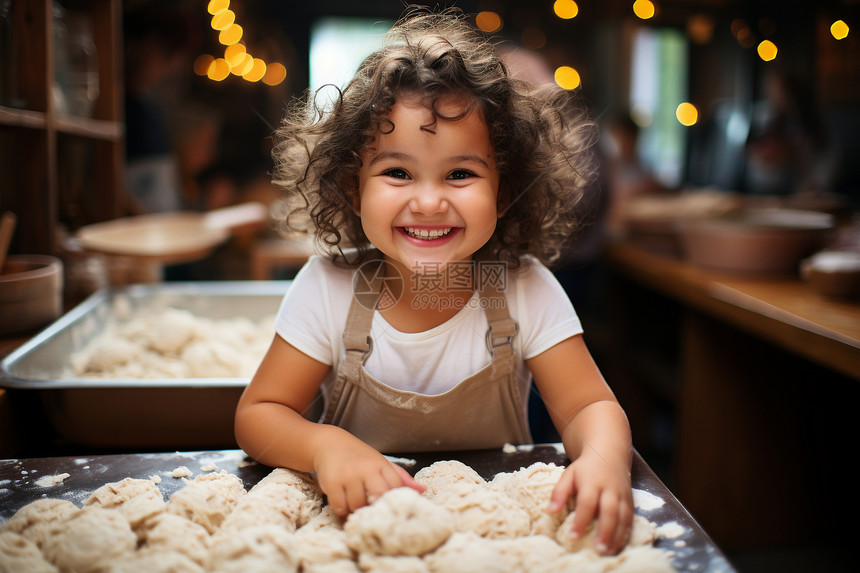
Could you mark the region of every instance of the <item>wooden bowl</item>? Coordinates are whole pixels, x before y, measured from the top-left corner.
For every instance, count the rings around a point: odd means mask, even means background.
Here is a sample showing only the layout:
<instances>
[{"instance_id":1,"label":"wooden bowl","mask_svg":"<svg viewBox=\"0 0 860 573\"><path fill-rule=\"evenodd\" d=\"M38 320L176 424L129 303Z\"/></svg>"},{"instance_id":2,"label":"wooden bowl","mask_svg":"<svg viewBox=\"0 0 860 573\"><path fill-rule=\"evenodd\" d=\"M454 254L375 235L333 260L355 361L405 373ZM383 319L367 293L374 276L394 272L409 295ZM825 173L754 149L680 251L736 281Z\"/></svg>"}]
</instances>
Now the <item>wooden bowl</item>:
<instances>
[{"instance_id":1,"label":"wooden bowl","mask_svg":"<svg viewBox=\"0 0 860 573\"><path fill-rule=\"evenodd\" d=\"M9 255L0 275L0 334L4 335L27 332L48 324L62 315L63 307L63 270L62 263L59 258L43 255Z\"/></svg>"},{"instance_id":2,"label":"wooden bowl","mask_svg":"<svg viewBox=\"0 0 860 573\"><path fill-rule=\"evenodd\" d=\"M679 224L681 240L687 259L695 265L715 270L743 274L776 274L797 273L800 261L820 248L834 227L833 216L822 213L784 209L748 210L733 216L687 221Z\"/></svg>"},{"instance_id":3,"label":"wooden bowl","mask_svg":"<svg viewBox=\"0 0 860 573\"><path fill-rule=\"evenodd\" d=\"M801 262L801 277L818 293L828 297L854 299L860 297L860 252L832 250L833 251L822 251Z\"/></svg>"}]
</instances>

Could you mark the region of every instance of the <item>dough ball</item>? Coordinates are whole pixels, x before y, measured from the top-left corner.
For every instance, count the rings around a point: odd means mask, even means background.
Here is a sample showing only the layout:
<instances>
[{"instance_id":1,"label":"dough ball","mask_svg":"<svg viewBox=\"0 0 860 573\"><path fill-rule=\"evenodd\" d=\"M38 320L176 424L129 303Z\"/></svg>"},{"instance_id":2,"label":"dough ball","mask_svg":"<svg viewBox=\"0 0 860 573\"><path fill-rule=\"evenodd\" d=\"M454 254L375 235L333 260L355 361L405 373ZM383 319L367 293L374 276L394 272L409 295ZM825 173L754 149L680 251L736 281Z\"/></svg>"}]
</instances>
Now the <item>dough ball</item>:
<instances>
[{"instance_id":1,"label":"dough ball","mask_svg":"<svg viewBox=\"0 0 860 573\"><path fill-rule=\"evenodd\" d=\"M296 554L299 561L300 568L306 568L312 565L344 560L354 560L354 554L347 543L346 533L340 529L331 528L309 529L305 526L297 531L294 538L296 542Z\"/></svg>"},{"instance_id":2,"label":"dough ball","mask_svg":"<svg viewBox=\"0 0 860 573\"><path fill-rule=\"evenodd\" d=\"M302 573L360 573L357 563L351 560L339 560L326 563L309 565L302 569Z\"/></svg>"},{"instance_id":3,"label":"dough ball","mask_svg":"<svg viewBox=\"0 0 860 573\"><path fill-rule=\"evenodd\" d=\"M413 556L388 556L369 554L365 553L360 555L358 561L358 567L363 572L409 573L429 573L428 565L421 558Z\"/></svg>"},{"instance_id":4,"label":"dough ball","mask_svg":"<svg viewBox=\"0 0 860 573\"><path fill-rule=\"evenodd\" d=\"M272 483L279 483L293 486L301 490L304 495L322 507L324 495L317 482L310 474L304 472L300 472L285 468L275 468L266 476L250 489L249 493Z\"/></svg>"},{"instance_id":5,"label":"dough ball","mask_svg":"<svg viewBox=\"0 0 860 573\"><path fill-rule=\"evenodd\" d=\"M538 462L514 472L504 473L496 475L489 484L490 488L502 492L519 502L528 511L532 524L546 515L552 493L565 468L552 464Z\"/></svg>"},{"instance_id":6,"label":"dough ball","mask_svg":"<svg viewBox=\"0 0 860 573\"><path fill-rule=\"evenodd\" d=\"M594 549L596 532L595 521L590 522L585 531L578 539L571 539L570 532L574 518L576 512L572 512L567 516L558 529L555 538L568 552L576 552L586 549L590 550ZM652 544L657 537L656 526L640 515L634 515L630 539L627 547Z\"/></svg>"},{"instance_id":7,"label":"dough ball","mask_svg":"<svg viewBox=\"0 0 860 573\"><path fill-rule=\"evenodd\" d=\"M143 532L141 550L162 553L174 552L184 555L200 566L205 568L208 564L208 558L210 546L210 535L204 527L183 517L170 513L162 512L147 522Z\"/></svg>"},{"instance_id":8,"label":"dough ball","mask_svg":"<svg viewBox=\"0 0 860 573\"><path fill-rule=\"evenodd\" d=\"M167 308L160 313L159 320L154 323L148 337L149 347L158 352L166 354L179 354L188 342L194 339L197 331L198 320L190 311L173 308Z\"/></svg>"},{"instance_id":9,"label":"dough ball","mask_svg":"<svg viewBox=\"0 0 860 573\"><path fill-rule=\"evenodd\" d=\"M219 473L209 473L199 475L192 480L182 489L173 494L167 504L167 511L188 519L202 526L211 534L215 532L234 508L239 499L246 494L240 478L223 470Z\"/></svg>"},{"instance_id":10,"label":"dough ball","mask_svg":"<svg viewBox=\"0 0 860 573\"><path fill-rule=\"evenodd\" d=\"M364 552L387 555L422 555L435 549L445 541L451 533L450 514L443 508L433 503L411 488L402 487L389 490L372 504L361 508L349 515L344 526L348 545L359 554Z\"/></svg>"},{"instance_id":11,"label":"dough ball","mask_svg":"<svg viewBox=\"0 0 860 573\"><path fill-rule=\"evenodd\" d=\"M481 536L493 539L504 538L509 539L530 534L530 520L528 512L516 501L503 493L486 488L477 489L471 483L459 483L437 493L433 502L449 510L453 516L454 530L462 532L469 531Z\"/></svg>"},{"instance_id":12,"label":"dough ball","mask_svg":"<svg viewBox=\"0 0 860 573\"><path fill-rule=\"evenodd\" d=\"M629 546L622 551L617 557L617 564L613 570L619 573L673 573L675 570L670 561L670 554L655 547L648 545L639 545L637 546Z\"/></svg>"},{"instance_id":13,"label":"dough ball","mask_svg":"<svg viewBox=\"0 0 860 573\"><path fill-rule=\"evenodd\" d=\"M614 558L602 558L595 552L589 550L585 550L577 553L566 553L557 558L545 563L540 563L529 573L568 573L572 572L581 573L605 573L608 571L613 571L612 567L615 563Z\"/></svg>"},{"instance_id":14,"label":"dough ball","mask_svg":"<svg viewBox=\"0 0 860 573\"><path fill-rule=\"evenodd\" d=\"M140 345L132 341L121 338L110 337L101 339L90 349L83 364L85 371L108 372L117 367L135 361L141 354L143 350Z\"/></svg>"},{"instance_id":15,"label":"dough ball","mask_svg":"<svg viewBox=\"0 0 860 573\"><path fill-rule=\"evenodd\" d=\"M497 550L505 556L507 561L516 565L511 569L526 572L534 571L538 566L549 563L563 555L565 551L563 547L548 537L541 535L531 535L512 539L500 539L494 541Z\"/></svg>"},{"instance_id":16,"label":"dough ball","mask_svg":"<svg viewBox=\"0 0 860 573\"><path fill-rule=\"evenodd\" d=\"M217 536L213 541L210 557L211 571L221 573L247 573L276 571L285 573L296 572L299 565L295 557L296 544L292 534L277 526L269 524L255 526Z\"/></svg>"},{"instance_id":17,"label":"dough ball","mask_svg":"<svg viewBox=\"0 0 860 573\"><path fill-rule=\"evenodd\" d=\"M45 557L63 571L82 573L96 572L132 552L136 549L137 539L123 515L117 510L98 507L89 507L76 513L66 520L55 524L50 536L46 537L42 550Z\"/></svg>"},{"instance_id":18,"label":"dough ball","mask_svg":"<svg viewBox=\"0 0 860 573\"><path fill-rule=\"evenodd\" d=\"M148 479L125 478L121 481L105 484L92 493L83 503L83 507L96 506L108 509L117 509L128 521L133 530L137 530L145 520L163 511L166 506L160 491L152 481Z\"/></svg>"},{"instance_id":19,"label":"dough ball","mask_svg":"<svg viewBox=\"0 0 860 573\"><path fill-rule=\"evenodd\" d=\"M255 525L268 524L278 525L291 532L295 531L300 523L308 521L312 502L297 488L291 485L275 483L271 483L259 488L254 488L246 495L240 498L233 510L224 521L221 526L222 530L235 530Z\"/></svg>"},{"instance_id":20,"label":"dough ball","mask_svg":"<svg viewBox=\"0 0 860 573\"><path fill-rule=\"evenodd\" d=\"M509 573L515 570L513 565L506 556L499 552L497 546L493 541L469 532L458 532L451 535L445 544L429 555L425 556L424 560L431 573L473 573L479 571L483 573Z\"/></svg>"},{"instance_id":21,"label":"dough ball","mask_svg":"<svg viewBox=\"0 0 860 573\"><path fill-rule=\"evenodd\" d=\"M436 462L419 470L414 476L415 480L428 487L423 495L431 498L441 491L454 485L463 483L478 487L483 487L488 483L471 467L459 461L451 460Z\"/></svg>"},{"instance_id":22,"label":"dough ball","mask_svg":"<svg viewBox=\"0 0 860 573\"><path fill-rule=\"evenodd\" d=\"M325 505L320 512L309 520L299 531L314 530L316 529L327 528L343 529L346 518L338 515L330 508L332 507Z\"/></svg>"},{"instance_id":23,"label":"dough ball","mask_svg":"<svg viewBox=\"0 0 860 573\"><path fill-rule=\"evenodd\" d=\"M204 573L206 570L186 555L175 551L150 551L142 550L113 563L105 569L103 573Z\"/></svg>"},{"instance_id":24,"label":"dough ball","mask_svg":"<svg viewBox=\"0 0 860 573\"><path fill-rule=\"evenodd\" d=\"M11 518L0 527L0 531L10 531L20 534L34 543L41 548L46 537L50 535L53 527L58 523L66 520L81 510L70 501L50 498L44 498L32 502L19 509Z\"/></svg>"},{"instance_id":25,"label":"dough ball","mask_svg":"<svg viewBox=\"0 0 860 573\"><path fill-rule=\"evenodd\" d=\"M37 545L32 541L13 531L2 531L0 535L0 573L17 573L21 572L34 573L58 573L58 569L53 565L45 560Z\"/></svg>"}]
</instances>

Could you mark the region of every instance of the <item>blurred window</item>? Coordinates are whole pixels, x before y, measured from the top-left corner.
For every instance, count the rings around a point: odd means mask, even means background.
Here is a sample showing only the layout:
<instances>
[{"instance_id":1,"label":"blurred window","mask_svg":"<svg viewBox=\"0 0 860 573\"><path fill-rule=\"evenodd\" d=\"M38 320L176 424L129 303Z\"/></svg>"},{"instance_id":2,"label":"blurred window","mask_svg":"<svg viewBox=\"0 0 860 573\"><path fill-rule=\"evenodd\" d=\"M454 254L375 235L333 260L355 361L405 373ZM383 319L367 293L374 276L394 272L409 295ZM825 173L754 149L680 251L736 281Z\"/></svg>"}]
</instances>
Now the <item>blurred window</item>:
<instances>
[{"instance_id":1,"label":"blurred window","mask_svg":"<svg viewBox=\"0 0 860 573\"><path fill-rule=\"evenodd\" d=\"M641 128L640 133L639 158L664 186L675 187L679 185L684 175L686 128L676 119L676 109L681 102L687 101L688 85L688 48L683 31L672 29L642 28L637 32L632 46L631 87L630 99L633 118Z\"/></svg>"}]
</instances>

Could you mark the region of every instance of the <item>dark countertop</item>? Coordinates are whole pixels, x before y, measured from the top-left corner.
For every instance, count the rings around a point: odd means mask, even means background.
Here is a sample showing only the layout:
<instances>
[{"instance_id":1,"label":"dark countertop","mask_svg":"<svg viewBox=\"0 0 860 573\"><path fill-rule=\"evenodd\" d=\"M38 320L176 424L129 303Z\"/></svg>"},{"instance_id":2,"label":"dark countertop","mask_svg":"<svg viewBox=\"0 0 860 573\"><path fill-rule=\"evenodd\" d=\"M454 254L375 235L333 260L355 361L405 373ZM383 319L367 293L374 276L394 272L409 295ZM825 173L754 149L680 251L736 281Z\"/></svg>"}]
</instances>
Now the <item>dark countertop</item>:
<instances>
[{"instance_id":1,"label":"dark countertop","mask_svg":"<svg viewBox=\"0 0 860 573\"><path fill-rule=\"evenodd\" d=\"M147 478L156 475L161 477L159 488L166 500L185 485L184 480L169 476L176 467L185 466L196 476L202 472L201 468L209 464L240 477L248 489L271 471L269 467L254 463L240 450L214 450L212 451L132 454L16 459L0 460L0 521L4 521L26 504L43 497L66 499L79 506L99 486L128 477ZM632 475L635 499L655 502L650 504L637 503L636 512L672 534L658 539L655 546L674 553L673 563L677 570L701 573L731 573L735 570L707 534L637 454L634 458ZM514 452L507 453L500 450L407 454L400 458L394 458L412 474L438 460L457 459L470 466L488 480L498 473L514 471L538 461L566 465L569 460L558 445L521 446ZM58 484L45 487L39 485L40 478L68 473L69 477Z\"/></svg>"}]
</instances>

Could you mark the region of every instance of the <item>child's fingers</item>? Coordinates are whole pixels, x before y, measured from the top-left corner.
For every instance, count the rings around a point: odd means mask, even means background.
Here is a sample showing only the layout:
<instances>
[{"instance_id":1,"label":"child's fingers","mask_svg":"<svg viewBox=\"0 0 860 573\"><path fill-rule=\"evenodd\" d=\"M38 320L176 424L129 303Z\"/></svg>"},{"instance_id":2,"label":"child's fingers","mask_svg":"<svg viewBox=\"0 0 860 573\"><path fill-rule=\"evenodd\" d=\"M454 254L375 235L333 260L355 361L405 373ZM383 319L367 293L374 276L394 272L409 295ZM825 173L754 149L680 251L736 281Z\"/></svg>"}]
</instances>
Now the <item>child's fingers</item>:
<instances>
[{"instance_id":1,"label":"child's fingers","mask_svg":"<svg viewBox=\"0 0 860 573\"><path fill-rule=\"evenodd\" d=\"M550 513L555 513L561 510L570 498L574 495L575 485L572 473L569 476L566 472L557 483L552 492L550 498L550 502L547 511Z\"/></svg>"},{"instance_id":2,"label":"child's fingers","mask_svg":"<svg viewBox=\"0 0 860 573\"><path fill-rule=\"evenodd\" d=\"M582 535L590 523L594 520L597 510L598 499L596 490L590 489L579 491L577 495L575 512L572 525L571 534L574 538Z\"/></svg>"},{"instance_id":3,"label":"child's fingers","mask_svg":"<svg viewBox=\"0 0 860 573\"><path fill-rule=\"evenodd\" d=\"M395 464L392 464L401 481L401 485L411 488L422 494L427 488L427 486L416 481L413 476L408 473L405 469Z\"/></svg>"},{"instance_id":4,"label":"child's fingers","mask_svg":"<svg viewBox=\"0 0 860 573\"><path fill-rule=\"evenodd\" d=\"M617 497L611 493L605 491L600 497L599 506L598 521L596 525L595 548L598 552L603 554L615 551L617 546L616 539L616 532L620 523L619 516L619 506Z\"/></svg>"},{"instance_id":5,"label":"child's fingers","mask_svg":"<svg viewBox=\"0 0 860 573\"><path fill-rule=\"evenodd\" d=\"M633 511L632 506L624 501L619 503L618 520L618 525L615 531L615 536L612 542L611 548L613 552L617 552L623 549L629 541L632 528Z\"/></svg>"},{"instance_id":6,"label":"child's fingers","mask_svg":"<svg viewBox=\"0 0 860 573\"><path fill-rule=\"evenodd\" d=\"M346 491L342 488L337 488L334 490L326 493L327 501L333 512L340 517L344 517L349 513L349 509L346 498Z\"/></svg>"}]
</instances>

